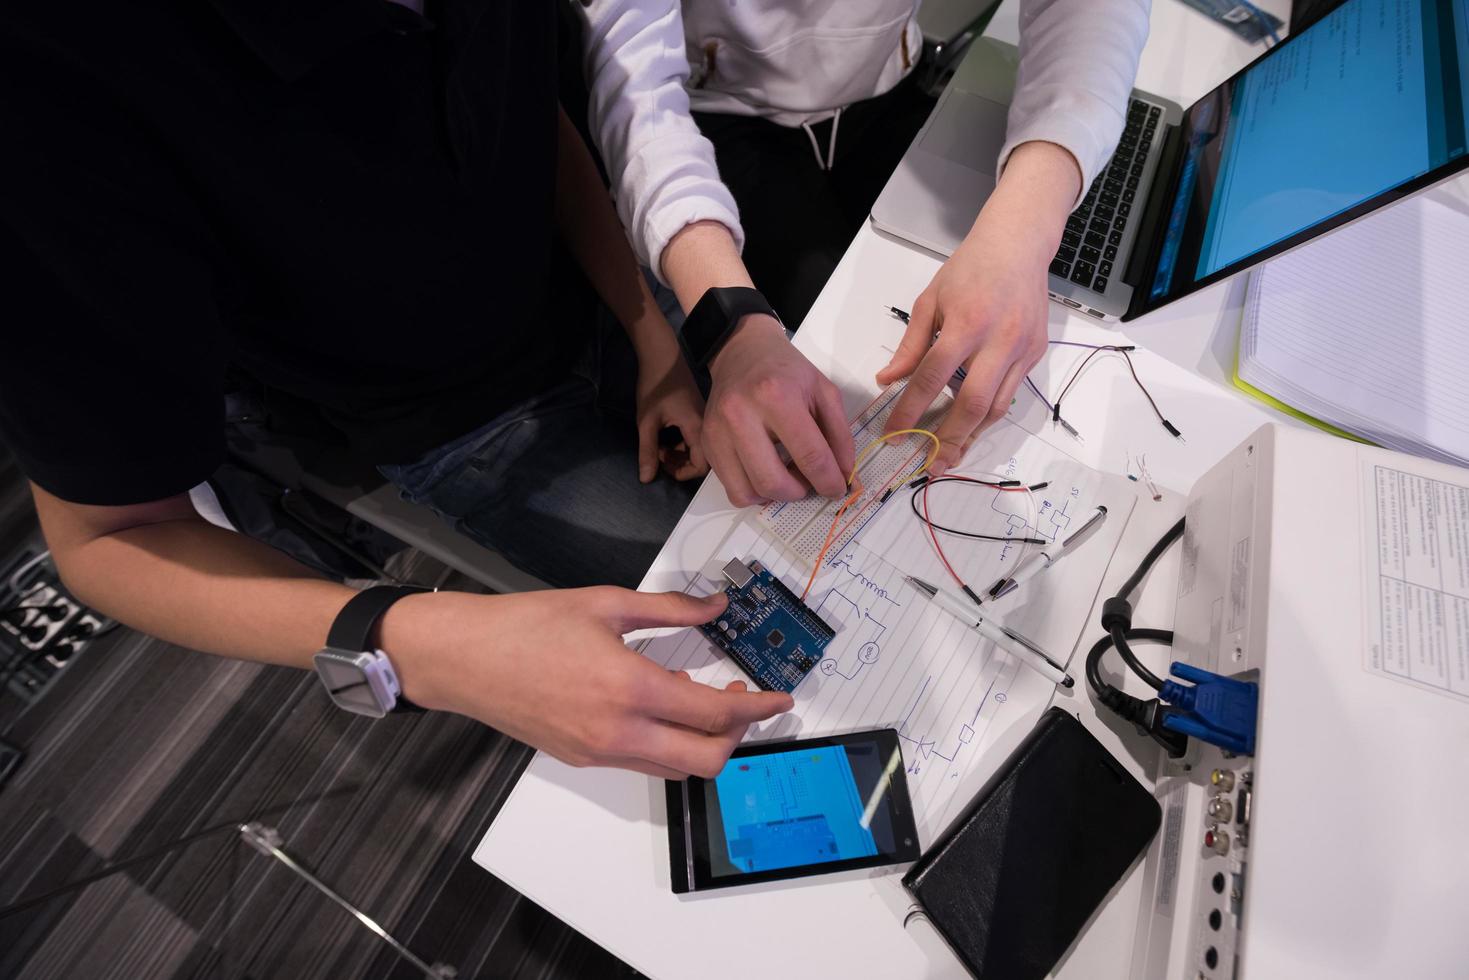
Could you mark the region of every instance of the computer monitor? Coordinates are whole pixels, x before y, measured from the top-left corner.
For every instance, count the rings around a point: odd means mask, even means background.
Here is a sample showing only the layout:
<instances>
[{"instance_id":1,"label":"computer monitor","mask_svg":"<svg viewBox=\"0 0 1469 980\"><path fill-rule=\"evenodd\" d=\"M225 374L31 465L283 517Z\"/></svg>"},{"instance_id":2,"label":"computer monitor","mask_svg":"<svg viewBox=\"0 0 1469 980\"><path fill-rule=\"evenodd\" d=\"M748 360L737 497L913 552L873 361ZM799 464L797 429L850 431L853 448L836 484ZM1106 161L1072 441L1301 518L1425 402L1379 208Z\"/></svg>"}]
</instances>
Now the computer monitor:
<instances>
[{"instance_id":1,"label":"computer monitor","mask_svg":"<svg viewBox=\"0 0 1469 980\"><path fill-rule=\"evenodd\" d=\"M1150 282L1141 282L1147 297L1133 316L1221 279L1465 169L1469 117L1469 0L1347 0L1341 7L1263 56L1188 108L1181 131L1182 158Z\"/></svg>"}]
</instances>

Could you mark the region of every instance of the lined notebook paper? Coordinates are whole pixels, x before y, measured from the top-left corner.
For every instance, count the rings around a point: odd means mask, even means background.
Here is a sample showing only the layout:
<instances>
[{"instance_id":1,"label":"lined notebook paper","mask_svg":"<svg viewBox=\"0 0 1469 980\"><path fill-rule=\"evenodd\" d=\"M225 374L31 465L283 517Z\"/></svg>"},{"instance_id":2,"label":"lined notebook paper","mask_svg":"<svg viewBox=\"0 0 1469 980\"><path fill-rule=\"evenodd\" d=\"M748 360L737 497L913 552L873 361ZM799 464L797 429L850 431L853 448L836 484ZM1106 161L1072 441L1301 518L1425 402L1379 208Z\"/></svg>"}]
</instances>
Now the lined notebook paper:
<instances>
[{"instance_id":1,"label":"lined notebook paper","mask_svg":"<svg viewBox=\"0 0 1469 980\"><path fill-rule=\"evenodd\" d=\"M1242 328L1238 369L1239 380L1315 419L1384 446L1465 465L1469 463L1469 294L1464 283L1469 256L1469 206L1447 195L1409 199L1263 266L1252 275Z\"/></svg>"}]
</instances>

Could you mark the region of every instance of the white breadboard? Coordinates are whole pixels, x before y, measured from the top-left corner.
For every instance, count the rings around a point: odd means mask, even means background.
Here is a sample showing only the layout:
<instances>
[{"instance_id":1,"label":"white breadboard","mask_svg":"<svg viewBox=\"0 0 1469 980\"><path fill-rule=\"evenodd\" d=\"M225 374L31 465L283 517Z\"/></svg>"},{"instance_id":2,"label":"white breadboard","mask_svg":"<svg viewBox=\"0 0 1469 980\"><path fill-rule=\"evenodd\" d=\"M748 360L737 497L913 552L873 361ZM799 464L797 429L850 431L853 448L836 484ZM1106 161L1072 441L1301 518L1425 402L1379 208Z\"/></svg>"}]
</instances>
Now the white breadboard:
<instances>
[{"instance_id":1,"label":"white breadboard","mask_svg":"<svg viewBox=\"0 0 1469 980\"><path fill-rule=\"evenodd\" d=\"M830 552L840 551L877 513L886 501L886 491L894 481L913 473L921 466L933 444L923 436L909 435L890 440L871 452L862 462L857 476L864 491L842 516L841 531L831 543ZM814 564L845 498L825 498L813 492L800 500L791 502L772 502L757 512L758 521L796 557L810 565ZM881 437L893 409L907 385L906 378L890 385L862 410L851 423L856 455L859 459L869 445ZM934 404L919 420L915 427L932 430L948 404L945 397Z\"/></svg>"}]
</instances>

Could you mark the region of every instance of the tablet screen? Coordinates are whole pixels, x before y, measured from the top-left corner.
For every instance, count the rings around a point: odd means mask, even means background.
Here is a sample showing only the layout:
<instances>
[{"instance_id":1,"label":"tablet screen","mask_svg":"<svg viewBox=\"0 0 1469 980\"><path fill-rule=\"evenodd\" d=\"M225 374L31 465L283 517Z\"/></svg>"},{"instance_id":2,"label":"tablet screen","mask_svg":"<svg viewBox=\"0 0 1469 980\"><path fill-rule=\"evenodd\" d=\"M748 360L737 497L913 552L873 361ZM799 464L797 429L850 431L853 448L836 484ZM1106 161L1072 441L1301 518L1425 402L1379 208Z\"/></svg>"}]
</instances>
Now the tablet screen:
<instances>
[{"instance_id":1,"label":"tablet screen","mask_svg":"<svg viewBox=\"0 0 1469 980\"><path fill-rule=\"evenodd\" d=\"M698 889L913 860L918 851L897 737L889 730L846 736L742 747L715 779L689 779L685 789L693 871Z\"/></svg>"},{"instance_id":2,"label":"tablet screen","mask_svg":"<svg viewBox=\"0 0 1469 980\"><path fill-rule=\"evenodd\" d=\"M1387 201L1395 193L1460 168L1469 146L1469 0L1348 0L1336 10L1267 54L1189 108L1184 124L1185 158L1150 296L1158 301L1188 292L1212 276L1227 274Z\"/></svg>"}]
</instances>

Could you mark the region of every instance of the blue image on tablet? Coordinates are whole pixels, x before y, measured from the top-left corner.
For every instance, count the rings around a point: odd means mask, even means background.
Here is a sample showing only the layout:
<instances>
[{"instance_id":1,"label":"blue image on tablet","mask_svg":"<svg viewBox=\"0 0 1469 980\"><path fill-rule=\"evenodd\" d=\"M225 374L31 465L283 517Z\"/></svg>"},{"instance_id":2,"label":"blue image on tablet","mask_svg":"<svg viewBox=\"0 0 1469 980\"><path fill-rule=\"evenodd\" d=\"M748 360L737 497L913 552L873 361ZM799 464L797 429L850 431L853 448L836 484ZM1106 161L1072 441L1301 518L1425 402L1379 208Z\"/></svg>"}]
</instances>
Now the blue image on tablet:
<instances>
[{"instance_id":1,"label":"blue image on tablet","mask_svg":"<svg viewBox=\"0 0 1469 980\"><path fill-rule=\"evenodd\" d=\"M767 755L733 758L714 781L729 862L742 872L761 871L875 855L878 851L846 749L841 746L826 746Z\"/></svg>"},{"instance_id":2,"label":"blue image on tablet","mask_svg":"<svg viewBox=\"0 0 1469 980\"><path fill-rule=\"evenodd\" d=\"M900 864L917 859L919 845L897 732L891 728L789 741L748 743L739 747L715 777L666 782L671 888L678 894Z\"/></svg>"}]
</instances>

